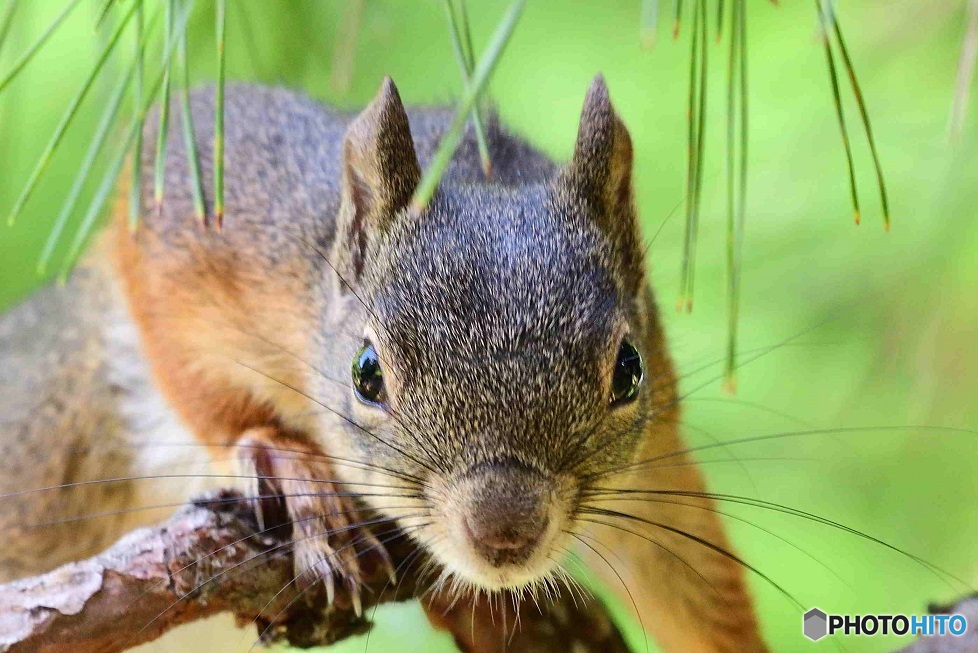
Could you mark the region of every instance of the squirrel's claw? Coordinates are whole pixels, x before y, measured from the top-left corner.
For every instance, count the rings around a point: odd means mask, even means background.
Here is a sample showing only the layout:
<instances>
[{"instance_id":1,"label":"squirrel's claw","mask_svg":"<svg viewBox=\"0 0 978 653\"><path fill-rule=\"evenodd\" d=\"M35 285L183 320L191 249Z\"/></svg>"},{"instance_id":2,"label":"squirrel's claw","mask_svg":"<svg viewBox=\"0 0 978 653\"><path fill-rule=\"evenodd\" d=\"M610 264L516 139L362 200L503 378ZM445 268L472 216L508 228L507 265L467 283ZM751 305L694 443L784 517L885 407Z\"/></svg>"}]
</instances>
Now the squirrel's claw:
<instances>
[{"instance_id":1,"label":"squirrel's claw","mask_svg":"<svg viewBox=\"0 0 978 653\"><path fill-rule=\"evenodd\" d=\"M324 584L329 605L338 604L353 610L359 618L363 612L360 588L363 579L383 574L393 580L395 575L392 561L385 547L362 521L366 517L351 495L329 479L334 478L333 469L319 452L302 450L311 446L281 434L276 428L252 429L239 441L238 457L250 489L255 489L253 503L263 529L271 525L291 526L294 545L293 556L296 579L305 588L321 580ZM337 580L343 591L342 596L337 594ZM277 501L269 501L269 494Z\"/></svg>"}]
</instances>

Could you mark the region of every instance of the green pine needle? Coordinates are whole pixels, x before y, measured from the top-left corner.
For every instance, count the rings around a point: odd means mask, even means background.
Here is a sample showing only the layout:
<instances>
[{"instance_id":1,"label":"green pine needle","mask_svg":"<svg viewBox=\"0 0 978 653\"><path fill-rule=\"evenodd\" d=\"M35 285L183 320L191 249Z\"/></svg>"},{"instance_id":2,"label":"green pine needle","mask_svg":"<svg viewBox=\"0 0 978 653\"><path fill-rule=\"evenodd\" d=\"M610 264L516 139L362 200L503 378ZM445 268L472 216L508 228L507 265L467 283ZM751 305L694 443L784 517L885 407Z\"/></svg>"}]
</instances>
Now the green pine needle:
<instances>
[{"instance_id":1,"label":"green pine needle","mask_svg":"<svg viewBox=\"0 0 978 653\"><path fill-rule=\"evenodd\" d=\"M847 74L855 97L873 160L880 194L885 228L889 231L890 225L890 213L887 193L882 169L873 134L866 104L850 57L843 36L837 16L829 8L833 29Z\"/></svg>"},{"instance_id":2,"label":"green pine needle","mask_svg":"<svg viewBox=\"0 0 978 653\"><path fill-rule=\"evenodd\" d=\"M825 12L820 0L815 0L820 20L820 34L825 50L835 108L842 138L847 162L851 200L853 205L855 223L859 225L861 217L859 203L856 176L850 140L846 124L835 60L829 39L830 35L826 23L829 19Z\"/></svg>"},{"instance_id":3,"label":"green pine needle","mask_svg":"<svg viewBox=\"0 0 978 653\"><path fill-rule=\"evenodd\" d=\"M154 185L154 205L157 213L161 212L165 189L165 168L169 126L170 106L171 72L170 59L163 63L164 76L159 115L159 127L157 133ZM175 0L166 0L165 42L170 42L172 36L175 7Z\"/></svg>"},{"instance_id":4,"label":"green pine needle","mask_svg":"<svg viewBox=\"0 0 978 653\"><path fill-rule=\"evenodd\" d=\"M656 41L656 35L658 27L659 5L658 0L643 0L641 9L640 32L640 42L642 46L648 49L652 48Z\"/></svg>"},{"instance_id":5,"label":"green pine needle","mask_svg":"<svg viewBox=\"0 0 978 653\"><path fill-rule=\"evenodd\" d=\"M474 64L474 56L471 51L471 38L464 9L461 10L463 28L459 24L460 20L456 15L453 7L452 0L444 0L446 12L448 16L453 46L463 79L463 84L466 88L471 82L472 71ZM472 119L483 169L487 179L491 179L492 168L487 136L477 105L472 109ZM459 1L460 6L464 7L464 0ZM463 36L463 30L469 37ZM466 49L466 40L468 44L468 53Z\"/></svg>"},{"instance_id":6,"label":"green pine needle","mask_svg":"<svg viewBox=\"0 0 978 653\"><path fill-rule=\"evenodd\" d=\"M724 21L724 14L725 4L724 0L717 0L717 11L716 34L716 40L720 41L722 37L722 33Z\"/></svg>"},{"instance_id":7,"label":"green pine needle","mask_svg":"<svg viewBox=\"0 0 978 653\"><path fill-rule=\"evenodd\" d=\"M744 236L748 134L747 129L747 57L746 34L746 0L734 0L731 9L731 29L728 68L727 167L727 257L728 279L728 335L725 385L730 392L734 392L736 388L737 351L741 287L742 248Z\"/></svg>"},{"instance_id":8,"label":"green pine needle","mask_svg":"<svg viewBox=\"0 0 978 653\"><path fill-rule=\"evenodd\" d=\"M688 312L692 310L696 248L698 232L699 208L702 186L702 163L705 145L706 85L708 65L706 0L698 0L695 5L693 18L688 103L688 157L686 205L686 223L681 271L681 289L677 306L678 310Z\"/></svg>"},{"instance_id":9,"label":"green pine needle","mask_svg":"<svg viewBox=\"0 0 978 653\"><path fill-rule=\"evenodd\" d=\"M95 80L109 58L115 46L135 12L137 4L133 3L100 54L93 69L80 90L72 100L49 141L23 189L15 202L7 221L8 226L13 226L36 188L41 177L72 121L76 115L81 104L87 96L93 85Z\"/></svg>"},{"instance_id":10,"label":"green pine needle","mask_svg":"<svg viewBox=\"0 0 978 653\"><path fill-rule=\"evenodd\" d=\"M189 67L187 52L187 44L186 33L181 38L178 52L180 69L182 74L182 91L180 95L185 151L191 176L190 185L196 215L202 226L206 226L207 217L203 191L203 186L200 161L196 143L196 139L189 98L190 94Z\"/></svg>"},{"instance_id":11,"label":"green pine needle","mask_svg":"<svg viewBox=\"0 0 978 653\"><path fill-rule=\"evenodd\" d=\"M114 5L116 4L117 0L104 0L103 4L97 15L96 22L96 30L100 28Z\"/></svg>"},{"instance_id":12,"label":"green pine needle","mask_svg":"<svg viewBox=\"0 0 978 653\"><path fill-rule=\"evenodd\" d=\"M162 87L165 69L157 77L151 86L144 102L132 120L123 138L122 145L109 166L103 179L77 231L66 256L59 276L62 281L67 278L91 232L108 198L111 194L128 155L152 106L153 100ZM190 0L178 21L171 39L165 46L162 65L166 68L179 40L185 32L193 4Z\"/></svg>"},{"instance_id":13,"label":"green pine needle","mask_svg":"<svg viewBox=\"0 0 978 653\"><path fill-rule=\"evenodd\" d=\"M225 114L224 106L225 100L225 57L226 35L226 0L216 0L216 19L217 73L214 123L215 127L214 144L214 191L215 223L218 230L222 229L225 209L224 200L224 162L225 128L224 120Z\"/></svg>"},{"instance_id":14,"label":"green pine needle","mask_svg":"<svg viewBox=\"0 0 978 653\"><path fill-rule=\"evenodd\" d=\"M467 85L453 119L414 194L411 204L419 210L426 206L435 192L441 178L448 166L461 140L464 127L473 108L476 104L518 23L527 0L513 0L496 29L490 41L474 69L470 84Z\"/></svg>"},{"instance_id":15,"label":"green pine needle","mask_svg":"<svg viewBox=\"0 0 978 653\"><path fill-rule=\"evenodd\" d=\"M461 24L465 47L464 49L466 62L470 73L474 69L475 63L475 54L468 15L467 9L466 0L459 0L457 7L459 11L459 17Z\"/></svg>"},{"instance_id":16,"label":"green pine needle","mask_svg":"<svg viewBox=\"0 0 978 653\"><path fill-rule=\"evenodd\" d=\"M702 194L703 163L705 150L707 82L708 64L708 29L707 0L700 0L698 9L701 15L700 20L700 67L697 118L695 186L693 190L693 205L690 259L688 282L686 293L686 312L691 311L694 292L695 266Z\"/></svg>"},{"instance_id":17,"label":"green pine needle","mask_svg":"<svg viewBox=\"0 0 978 653\"><path fill-rule=\"evenodd\" d=\"M80 4L81 0L71 0L65 8L31 47L18 60L10 71L0 82L0 92L2 92L8 85L30 61L72 11L76 7ZM12 9L8 10L12 13Z\"/></svg>"},{"instance_id":18,"label":"green pine needle","mask_svg":"<svg viewBox=\"0 0 978 653\"><path fill-rule=\"evenodd\" d=\"M348 93L352 84L356 62L356 56L364 5L364 0L346 0L346 12L342 22L333 52L330 76L330 88L337 94L344 95Z\"/></svg>"},{"instance_id":19,"label":"green pine needle","mask_svg":"<svg viewBox=\"0 0 978 653\"><path fill-rule=\"evenodd\" d=\"M141 163L143 148L143 130L139 129L137 133L133 148L133 162L130 168L129 205L128 224L130 231L135 231L140 219L142 208L142 174ZM136 67L133 88L134 111L138 113L143 103L143 85L145 50L144 35L144 0L134 0L138 5L134 35Z\"/></svg>"},{"instance_id":20,"label":"green pine needle","mask_svg":"<svg viewBox=\"0 0 978 653\"><path fill-rule=\"evenodd\" d=\"M0 53L2 49L10 30L13 20L14 13L17 6L17 0L8 0L2 14L0 14Z\"/></svg>"},{"instance_id":21,"label":"green pine needle","mask_svg":"<svg viewBox=\"0 0 978 653\"><path fill-rule=\"evenodd\" d=\"M76 176L44 245L37 264L37 275L45 275L56 247L69 220L74 211L85 184L89 177L97 158L107 141L116 122L126 91L136 72L137 64L135 60L127 73L119 82L104 110L91 142Z\"/></svg>"}]
</instances>

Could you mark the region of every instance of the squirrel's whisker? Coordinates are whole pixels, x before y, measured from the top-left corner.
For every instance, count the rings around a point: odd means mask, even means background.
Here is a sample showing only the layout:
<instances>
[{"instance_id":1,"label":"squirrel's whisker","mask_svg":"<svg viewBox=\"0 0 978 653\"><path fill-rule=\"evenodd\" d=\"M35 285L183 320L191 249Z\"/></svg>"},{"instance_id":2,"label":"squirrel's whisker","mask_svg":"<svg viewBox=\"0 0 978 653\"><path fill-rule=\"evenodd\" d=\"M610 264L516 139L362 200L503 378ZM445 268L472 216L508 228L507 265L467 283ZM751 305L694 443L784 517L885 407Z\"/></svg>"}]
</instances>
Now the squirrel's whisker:
<instances>
[{"instance_id":1,"label":"squirrel's whisker","mask_svg":"<svg viewBox=\"0 0 978 653\"><path fill-rule=\"evenodd\" d=\"M795 549L818 564L852 590L853 586L833 569L808 551L790 540L752 521L735 514L718 509L714 505L690 503L656 498L632 498L616 496L598 497L590 496L584 501L579 509L585 512L592 507L588 502L613 501L617 502L628 501L649 501L660 504L679 506L708 511L745 524L763 532L770 536Z\"/></svg>"},{"instance_id":2,"label":"squirrel's whisker","mask_svg":"<svg viewBox=\"0 0 978 653\"><path fill-rule=\"evenodd\" d=\"M222 474L215 473L211 474L171 474L141 475L80 481L45 487L22 490L0 495L0 501L14 497L55 490L103 484L168 479L198 479L202 478L219 479L283 480L288 481L329 484L342 484L362 486L391 487L397 487L380 484L362 483L364 482L348 483L341 479L328 479L308 477L294 477L266 475ZM350 496L363 496L363 493L350 493Z\"/></svg>"},{"instance_id":3,"label":"squirrel's whisker","mask_svg":"<svg viewBox=\"0 0 978 653\"><path fill-rule=\"evenodd\" d=\"M732 552L706 539L665 523L633 515L629 515L610 509L589 508L595 514L611 518L629 519L672 533L711 550L743 567L767 582L775 589L803 611L804 605L782 586L758 568Z\"/></svg>"},{"instance_id":4,"label":"squirrel's whisker","mask_svg":"<svg viewBox=\"0 0 978 653\"><path fill-rule=\"evenodd\" d=\"M947 580L952 579L965 588L975 591L968 583L948 570L943 569L921 557L874 536L841 523L819 515L781 504L751 497L710 492L694 492L678 490L652 490L622 489L613 491L619 494L617 500L621 500L623 495L649 495L673 497L686 497L700 499L706 499L758 508L777 513L784 514L827 526L839 531L848 533L866 541L879 545L896 553L903 557L920 565L951 588L956 589ZM605 513L609 509L600 509ZM636 517L640 522L643 518Z\"/></svg>"},{"instance_id":5,"label":"squirrel's whisker","mask_svg":"<svg viewBox=\"0 0 978 653\"><path fill-rule=\"evenodd\" d=\"M715 403L721 405L733 407L742 407L749 408L776 416L784 419L804 428L812 428L812 424L807 421L789 413L767 406L758 402L754 402L734 397L695 397L686 399L686 403Z\"/></svg>"},{"instance_id":6,"label":"squirrel's whisker","mask_svg":"<svg viewBox=\"0 0 978 653\"><path fill-rule=\"evenodd\" d=\"M586 540L591 539L598 543L594 538L577 532L567 531L570 535L584 546L593 552L612 572L619 581L629 600L643 632L646 631L641 611L630 589L621 574L601 552Z\"/></svg>"},{"instance_id":7,"label":"squirrel's whisker","mask_svg":"<svg viewBox=\"0 0 978 653\"><path fill-rule=\"evenodd\" d=\"M340 280L350 291L367 312L375 319L379 321L379 317L352 285L344 278L322 250L314 244L276 225L271 225L274 231L308 247L331 268ZM252 330L246 330L237 324L230 324L228 320L224 321L244 335L254 337L274 347L301 363L324 379L345 388L352 389L350 383L337 380L327 375L322 369L274 341ZM405 424L400 415L390 412L391 417L412 434L420 446L424 447L424 439ZM363 335L340 331L336 331L340 334L355 340L361 340ZM215 306L221 306L215 295L204 289L204 294L210 297ZM200 261L201 263L212 267L214 262L208 261ZM387 364L384 356L378 355L382 363ZM412 423L411 427L416 429L417 425ZM234 314L231 310L224 313ZM429 458L434 456L428 452Z\"/></svg>"},{"instance_id":8,"label":"squirrel's whisker","mask_svg":"<svg viewBox=\"0 0 978 653\"><path fill-rule=\"evenodd\" d=\"M364 461L350 459L319 452L276 446L270 444L252 445L237 443L213 442L126 442L120 446L140 450L155 448L189 448L261 449L277 453L293 453L298 455L292 457L286 456L277 456L281 459L290 460L317 459L328 461L335 465L374 471L422 487L427 487L427 482L419 477L403 472ZM95 453L100 448L96 446L68 445L65 450L74 453ZM199 464L207 467L211 461L219 462L232 460L229 458L212 458L187 463L187 465ZM59 489L67 486L52 486L48 488L38 488L37 491L48 489ZM1 500L8 495L0 495ZM107 450L106 454L113 453ZM110 481L114 479L104 479Z\"/></svg>"},{"instance_id":9,"label":"squirrel's whisker","mask_svg":"<svg viewBox=\"0 0 978 653\"><path fill-rule=\"evenodd\" d=\"M728 601L707 578L687 561L671 549L660 542L645 534L639 533L612 523L603 522L598 520L585 518L580 521L612 528L621 532L635 536L656 546L686 567L720 598L723 603L729 605ZM613 548L602 542L597 538L583 533L572 533L574 538L593 552L618 576L618 573L606 558L584 539L589 539L596 543L601 545L618 558ZM646 649L648 650L648 636L643 623L642 628ZM620 579L627 592L627 587L619 575ZM641 617L639 612L639 619L641 625Z\"/></svg>"},{"instance_id":10,"label":"squirrel's whisker","mask_svg":"<svg viewBox=\"0 0 978 653\"><path fill-rule=\"evenodd\" d=\"M755 495L760 495L760 491L755 479L746 465L739 461L739 458L733 450L723 446L722 440L706 429L695 425L681 419L680 422L684 427L695 430L712 442L722 447L727 454L736 462L751 486Z\"/></svg>"},{"instance_id":11,"label":"squirrel's whisker","mask_svg":"<svg viewBox=\"0 0 978 653\"><path fill-rule=\"evenodd\" d=\"M277 349L305 366L323 379L348 389L353 389L349 383L335 379L326 374L322 369L285 347L271 339L266 337L252 329L246 329L240 325L238 320L223 320L221 324L231 327L243 335L257 339ZM391 417L407 430L422 448L424 448L424 438L412 430L404 423L399 415L390 412ZM205 288L200 291L208 298L214 306L220 308L222 304L215 295ZM311 247L335 271L332 265L319 249L301 238L295 237L296 241ZM362 340L363 335L340 331L334 332L354 340ZM355 295L361 304L376 318L375 314L360 296L351 287L351 291ZM213 262L201 260L200 257L195 257L199 264L213 268ZM284 229L278 228L278 233L291 237L295 236ZM224 311L225 314L235 315L235 311ZM427 452L428 456L433 458L433 453ZM271 380L280 383L276 378Z\"/></svg>"},{"instance_id":12,"label":"squirrel's whisker","mask_svg":"<svg viewBox=\"0 0 978 653\"><path fill-rule=\"evenodd\" d=\"M423 468L432 473L437 475L437 470L419 460L418 458L405 451L401 448L385 440L337 410L323 404L307 393L285 382L275 378L257 369L239 361L235 361L240 365L249 369L293 391L332 413L347 422L351 425L374 439L378 442L392 449L396 452ZM436 462L432 459L431 463L437 466ZM421 442L417 443L421 446Z\"/></svg>"},{"instance_id":13,"label":"squirrel's whisker","mask_svg":"<svg viewBox=\"0 0 978 653\"><path fill-rule=\"evenodd\" d=\"M589 451L584 448L600 425L598 422L594 427L577 439L568 449L558 469L562 471L574 466L587 459ZM704 389L716 381L724 379L726 372L714 376L706 382L698 386L691 391L677 396L673 399L659 406L644 419L648 421L656 420L663 421L667 418L667 411L685 401L692 395ZM791 341L809 333L824 324L824 322L774 345L769 345L740 351L741 355L759 352L756 356L739 362L737 368L744 366L767 354L787 346L810 346L809 343L792 343ZM715 365L721 364L726 361L726 354L680 375L676 379L666 378L652 385L649 392L655 393L667 388L675 382L690 377ZM751 477L751 484L757 485ZM725 445L721 441L720 446ZM749 474L745 468L745 473Z\"/></svg>"},{"instance_id":14,"label":"squirrel's whisker","mask_svg":"<svg viewBox=\"0 0 978 653\"><path fill-rule=\"evenodd\" d=\"M583 480L588 483L593 480L632 471L648 468L658 461L685 457L690 454L720 448L787 439L817 436L828 436L842 434L876 433L918 430L954 435L978 435L978 430L950 427L926 425L879 425L877 426L851 427L831 427L781 432L727 440L720 443L697 445L676 450L672 452L603 470L588 475Z\"/></svg>"},{"instance_id":15,"label":"squirrel's whisker","mask_svg":"<svg viewBox=\"0 0 978 653\"><path fill-rule=\"evenodd\" d=\"M250 502L262 499L351 496L356 497L365 496L426 501L426 497L421 494L388 494L374 493L370 494L343 492L310 492L312 493L264 494L210 499L207 503L219 505ZM179 508L185 506L187 502L173 502L144 506L139 506L118 510L97 512L54 520L25 524L20 528L29 529L45 528L94 519L132 514L146 511ZM363 508L355 508L337 514L363 512Z\"/></svg>"}]
</instances>

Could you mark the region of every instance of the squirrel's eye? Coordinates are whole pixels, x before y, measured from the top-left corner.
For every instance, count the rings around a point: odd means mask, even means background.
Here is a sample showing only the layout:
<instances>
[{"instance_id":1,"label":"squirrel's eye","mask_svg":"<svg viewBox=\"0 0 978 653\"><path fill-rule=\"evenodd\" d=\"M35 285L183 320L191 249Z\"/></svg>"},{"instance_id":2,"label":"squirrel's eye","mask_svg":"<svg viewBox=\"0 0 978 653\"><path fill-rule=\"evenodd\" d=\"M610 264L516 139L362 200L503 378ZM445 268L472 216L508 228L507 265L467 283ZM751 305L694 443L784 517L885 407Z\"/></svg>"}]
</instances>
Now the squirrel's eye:
<instances>
[{"instance_id":1,"label":"squirrel's eye","mask_svg":"<svg viewBox=\"0 0 978 653\"><path fill-rule=\"evenodd\" d=\"M624 403L636 397L644 374L642 359L636 348L629 341L623 340L620 346L613 373L611 388L611 403L615 405Z\"/></svg>"},{"instance_id":2,"label":"squirrel's eye","mask_svg":"<svg viewBox=\"0 0 978 653\"><path fill-rule=\"evenodd\" d=\"M357 353L353 360L352 367L352 374L353 386L357 396L360 400L370 404L379 404L383 402L384 388L383 376L378 355L373 345L367 342Z\"/></svg>"}]
</instances>

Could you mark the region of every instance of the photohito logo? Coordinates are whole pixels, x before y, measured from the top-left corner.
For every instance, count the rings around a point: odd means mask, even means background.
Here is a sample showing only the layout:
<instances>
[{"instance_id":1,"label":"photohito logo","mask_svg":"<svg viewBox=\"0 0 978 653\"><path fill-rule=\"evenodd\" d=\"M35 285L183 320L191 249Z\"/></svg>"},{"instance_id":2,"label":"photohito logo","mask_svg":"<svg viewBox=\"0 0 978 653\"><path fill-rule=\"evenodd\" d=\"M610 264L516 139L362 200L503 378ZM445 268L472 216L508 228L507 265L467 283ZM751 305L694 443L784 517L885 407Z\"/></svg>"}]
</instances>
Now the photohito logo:
<instances>
[{"instance_id":1,"label":"photohito logo","mask_svg":"<svg viewBox=\"0 0 978 653\"><path fill-rule=\"evenodd\" d=\"M870 614L866 615L841 615L829 614L817 608L812 608L803 615L802 629L805 637L813 641L818 641L824 637L837 634L867 636L884 635L911 636L946 635L961 636L967 631L967 619L961 614L907 615Z\"/></svg>"}]
</instances>

